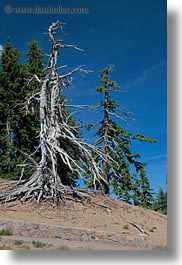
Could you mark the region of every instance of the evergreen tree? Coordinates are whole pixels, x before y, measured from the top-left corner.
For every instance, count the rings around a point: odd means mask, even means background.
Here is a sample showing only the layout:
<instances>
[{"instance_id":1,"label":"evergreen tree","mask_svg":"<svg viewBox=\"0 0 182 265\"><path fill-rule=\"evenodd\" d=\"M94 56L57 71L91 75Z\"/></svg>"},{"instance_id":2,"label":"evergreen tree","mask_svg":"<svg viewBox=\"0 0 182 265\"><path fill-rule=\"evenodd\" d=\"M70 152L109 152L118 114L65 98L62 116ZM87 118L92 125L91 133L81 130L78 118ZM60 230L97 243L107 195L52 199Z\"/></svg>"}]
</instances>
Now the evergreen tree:
<instances>
[{"instance_id":1,"label":"evergreen tree","mask_svg":"<svg viewBox=\"0 0 182 265\"><path fill-rule=\"evenodd\" d=\"M31 78L35 73L40 79L43 75L43 70L45 66L44 61L43 62L44 55L41 49L35 39L31 39L33 40L28 44L29 49L28 54L28 71ZM36 84L35 86L34 83L29 84L32 86L34 85L34 90L37 86Z\"/></svg>"},{"instance_id":2,"label":"evergreen tree","mask_svg":"<svg viewBox=\"0 0 182 265\"><path fill-rule=\"evenodd\" d=\"M31 154L35 152L34 159L40 158L40 150L37 148L39 145L39 139L40 135L39 134L40 130L39 117L39 106L36 97L31 102L31 107L24 105L24 108L19 108L19 127L18 129L20 134L18 138L20 139L19 148L27 154ZM43 70L45 66L44 59L44 55L37 42L33 39L28 45L29 50L28 50L26 67L27 69L26 86L26 90L24 90L24 95L22 95L22 103L26 102L28 97L29 98L37 93L38 93L39 88L37 84L34 80L28 84L28 80L32 78L36 74L38 78L42 78L44 74ZM35 153L36 147L37 151Z\"/></svg>"},{"instance_id":3,"label":"evergreen tree","mask_svg":"<svg viewBox=\"0 0 182 265\"><path fill-rule=\"evenodd\" d=\"M13 48L9 38L3 52L1 59L1 66L0 89L1 105L0 110L2 119L1 120L1 150L0 173L1 177L15 179L19 178L21 173L21 168L17 166L17 165L22 163L25 157L22 156L22 152L26 154L33 153L39 142L38 139L38 133L39 129L38 124L39 119L37 109L27 115L26 108L23 108L23 103L26 99L26 97L31 95L37 86L33 85L31 86L27 86L27 79L35 73L41 73L44 65L42 61L43 55L40 50L40 49L34 40L29 44L28 63L21 63L19 62L21 55L19 51ZM32 167L27 167L24 174L28 178L32 172Z\"/></svg>"},{"instance_id":4,"label":"evergreen tree","mask_svg":"<svg viewBox=\"0 0 182 265\"><path fill-rule=\"evenodd\" d=\"M155 211L159 211L165 214L167 214L167 192L164 192L162 188L160 188L156 199L154 203L153 204L153 208Z\"/></svg>"},{"instance_id":5,"label":"evergreen tree","mask_svg":"<svg viewBox=\"0 0 182 265\"><path fill-rule=\"evenodd\" d=\"M1 130L0 139L0 177L5 178L16 178L18 172L21 170L15 166L21 161L20 155L16 152L18 152L17 147L16 131L18 126L18 115L16 110L16 106L20 103L20 96L25 84L24 68L19 62L20 57L20 53L17 49L13 48L9 38L2 53L1 59L0 80L0 132Z\"/></svg>"},{"instance_id":6,"label":"evergreen tree","mask_svg":"<svg viewBox=\"0 0 182 265\"><path fill-rule=\"evenodd\" d=\"M145 170L145 164L138 161L140 154L131 152L131 146L134 141L150 142L151 143L156 141L139 134L134 135L127 131L122 127L116 123L117 119L125 123L131 118L131 114L125 109L120 107L118 102L111 99L111 92L121 92L117 83L110 80L109 75L113 68L113 66L109 66L101 71L101 79L100 81L101 85L97 87L97 91L103 94L103 99L97 107L102 107L103 117L100 126L96 133L97 138L96 143L104 155L96 155L97 162L105 173L106 179L109 185L102 183L101 186L105 194L109 194L111 191L125 202L132 203L136 205L149 206L152 199L152 195L150 185ZM91 175L87 175L86 185L90 188Z\"/></svg>"},{"instance_id":7,"label":"evergreen tree","mask_svg":"<svg viewBox=\"0 0 182 265\"><path fill-rule=\"evenodd\" d=\"M154 196L153 198L154 193L153 190L150 185L149 180L146 175L145 164L143 164L138 175L138 172L135 173L132 177L132 194L131 198L133 202L133 204L147 208L152 208L152 205L154 201Z\"/></svg>"}]
</instances>

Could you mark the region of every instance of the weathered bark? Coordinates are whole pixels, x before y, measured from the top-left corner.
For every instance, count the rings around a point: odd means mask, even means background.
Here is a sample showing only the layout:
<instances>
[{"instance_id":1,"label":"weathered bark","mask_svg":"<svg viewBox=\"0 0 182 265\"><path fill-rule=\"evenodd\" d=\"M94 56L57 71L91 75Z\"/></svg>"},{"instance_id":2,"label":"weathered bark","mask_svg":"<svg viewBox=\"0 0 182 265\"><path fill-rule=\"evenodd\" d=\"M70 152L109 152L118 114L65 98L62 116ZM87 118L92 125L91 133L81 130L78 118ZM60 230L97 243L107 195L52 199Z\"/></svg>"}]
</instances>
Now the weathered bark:
<instances>
[{"instance_id":1,"label":"weathered bark","mask_svg":"<svg viewBox=\"0 0 182 265\"><path fill-rule=\"evenodd\" d=\"M62 185L60 168L65 165L74 173L80 174L84 171L82 165L93 174L93 182L95 187L95 182L103 182L107 187L107 181L102 170L98 167L89 150L96 148L83 143L80 139L75 136L71 127L68 123L65 114L64 108L65 102L60 102L60 97L62 93L63 87L67 87L70 82L69 77L70 79L75 71L88 73L80 66L64 75L59 75L57 69L57 58L59 49L68 48L72 48L81 51L83 50L73 45L62 44L60 40L56 40L54 37L56 29L61 28L62 23L58 22L52 24L48 29L49 36L52 46L48 64L48 66L45 70L47 75L41 80L35 75L30 81L35 79L40 87L40 93L37 93L27 100L25 107L28 111L28 107L31 103L31 99L35 99L37 98L40 104L40 139L41 159L38 164L29 154L24 161L29 161L35 168L35 172L28 181L22 180L24 165L22 165L22 169L21 180L16 184L11 185L7 193L0 196L0 201L4 202L19 199L25 201L35 199L38 203L41 201L52 201L53 205L57 205L59 201L65 199L65 195L70 195L80 199L89 198L85 190ZM72 151L70 155L68 149Z\"/></svg>"}]
</instances>

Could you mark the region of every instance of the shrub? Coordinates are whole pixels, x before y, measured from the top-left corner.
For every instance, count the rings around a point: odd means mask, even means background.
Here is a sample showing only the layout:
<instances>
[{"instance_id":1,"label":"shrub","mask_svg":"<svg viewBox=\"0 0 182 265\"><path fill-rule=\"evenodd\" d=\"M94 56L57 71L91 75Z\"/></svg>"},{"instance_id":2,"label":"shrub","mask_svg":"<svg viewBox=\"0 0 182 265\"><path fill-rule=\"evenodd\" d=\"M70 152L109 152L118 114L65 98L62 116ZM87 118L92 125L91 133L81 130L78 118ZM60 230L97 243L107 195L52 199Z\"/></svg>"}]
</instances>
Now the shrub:
<instances>
[{"instance_id":1,"label":"shrub","mask_svg":"<svg viewBox=\"0 0 182 265\"><path fill-rule=\"evenodd\" d=\"M0 236L11 236L12 234L13 233L9 230L7 229L4 229L0 230Z\"/></svg>"},{"instance_id":2,"label":"shrub","mask_svg":"<svg viewBox=\"0 0 182 265\"><path fill-rule=\"evenodd\" d=\"M46 246L47 244L44 243L39 241L34 241L33 239L32 244L35 248L41 248Z\"/></svg>"},{"instance_id":3,"label":"shrub","mask_svg":"<svg viewBox=\"0 0 182 265\"><path fill-rule=\"evenodd\" d=\"M17 246L19 246L23 244L23 240L15 240L14 244Z\"/></svg>"},{"instance_id":4,"label":"shrub","mask_svg":"<svg viewBox=\"0 0 182 265\"><path fill-rule=\"evenodd\" d=\"M129 230L128 224L126 225L124 225L123 228L127 230Z\"/></svg>"},{"instance_id":5,"label":"shrub","mask_svg":"<svg viewBox=\"0 0 182 265\"><path fill-rule=\"evenodd\" d=\"M62 246L58 247L58 250L69 250L71 249L67 246Z\"/></svg>"}]
</instances>

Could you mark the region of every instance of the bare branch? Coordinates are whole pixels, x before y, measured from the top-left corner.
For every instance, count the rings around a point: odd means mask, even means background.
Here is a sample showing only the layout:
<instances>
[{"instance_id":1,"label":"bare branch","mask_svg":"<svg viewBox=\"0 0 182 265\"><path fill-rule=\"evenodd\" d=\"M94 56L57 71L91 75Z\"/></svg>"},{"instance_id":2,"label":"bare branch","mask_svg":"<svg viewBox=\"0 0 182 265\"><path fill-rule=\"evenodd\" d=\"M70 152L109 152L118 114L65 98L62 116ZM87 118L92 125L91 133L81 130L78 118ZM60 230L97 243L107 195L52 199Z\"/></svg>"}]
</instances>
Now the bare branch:
<instances>
[{"instance_id":1,"label":"bare branch","mask_svg":"<svg viewBox=\"0 0 182 265\"><path fill-rule=\"evenodd\" d=\"M63 75L59 75L60 80L61 79L64 79L73 75L74 72L79 71L81 73L86 73L86 74L91 72L93 71L87 70L82 68L82 66L79 66L77 67L71 71Z\"/></svg>"},{"instance_id":2,"label":"bare branch","mask_svg":"<svg viewBox=\"0 0 182 265\"><path fill-rule=\"evenodd\" d=\"M138 230L144 234L145 234L149 235L143 230L145 229L142 228L138 225L137 224L130 221L126 222L130 224L133 226L138 229Z\"/></svg>"},{"instance_id":3,"label":"bare branch","mask_svg":"<svg viewBox=\"0 0 182 265\"><path fill-rule=\"evenodd\" d=\"M26 159L30 161L33 166L37 168L38 167L38 163L29 155L22 151L19 152L26 158Z\"/></svg>"},{"instance_id":4,"label":"bare branch","mask_svg":"<svg viewBox=\"0 0 182 265\"><path fill-rule=\"evenodd\" d=\"M111 92L123 93L127 93L128 91L117 89L113 88L115 89L109 89L106 91Z\"/></svg>"},{"instance_id":5,"label":"bare branch","mask_svg":"<svg viewBox=\"0 0 182 265\"><path fill-rule=\"evenodd\" d=\"M79 51L84 52L84 50L80 48L75 45L74 45L61 44L60 43L59 48L71 48Z\"/></svg>"},{"instance_id":6,"label":"bare branch","mask_svg":"<svg viewBox=\"0 0 182 265\"><path fill-rule=\"evenodd\" d=\"M22 201L37 199L38 204L42 200L52 200L53 207L57 205L59 200L70 194L82 199L88 197L85 193L85 196L81 191L73 190L69 187L64 186L62 183L63 177L62 172L64 168L69 169L71 174L79 174L81 177L85 171L89 171L93 176L93 184L96 188L96 183L103 183L108 184L102 170L92 156L93 149L97 155L101 156L103 160L109 163L112 159L110 157L102 155L101 150L85 143L75 133L75 127L70 125L68 121L74 112L69 114L65 111L66 103L66 99L61 103L60 97L64 86L70 86L72 81L73 74L77 71L84 74L91 72L90 70L83 69L83 67L79 66L67 73L62 75L58 74L58 69L63 69L66 65L57 68L58 51L62 48L71 48L80 51L84 51L75 45L71 45L61 44L62 40L55 39L55 34L57 29L63 29L64 24L59 21L51 24L48 30L49 38L52 45L49 57L48 67L46 69L46 76L40 79L35 75L30 79L28 81L28 85L34 80L39 84L40 91L33 94L27 98L23 106L28 111L29 107L33 106L35 100L39 102L40 124L40 144L35 151L36 153L40 148L41 158L38 164L31 155L21 152L25 159L24 163L21 164L22 168L22 172L19 181L12 191L8 192L6 196L0 196L0 201L11 201L21 198ZM29 180L24 183L22 181L25 165L27 160L35 167L36 171ZM78 109L88 105L68 105Z\"/></svg>"}]
</instances>

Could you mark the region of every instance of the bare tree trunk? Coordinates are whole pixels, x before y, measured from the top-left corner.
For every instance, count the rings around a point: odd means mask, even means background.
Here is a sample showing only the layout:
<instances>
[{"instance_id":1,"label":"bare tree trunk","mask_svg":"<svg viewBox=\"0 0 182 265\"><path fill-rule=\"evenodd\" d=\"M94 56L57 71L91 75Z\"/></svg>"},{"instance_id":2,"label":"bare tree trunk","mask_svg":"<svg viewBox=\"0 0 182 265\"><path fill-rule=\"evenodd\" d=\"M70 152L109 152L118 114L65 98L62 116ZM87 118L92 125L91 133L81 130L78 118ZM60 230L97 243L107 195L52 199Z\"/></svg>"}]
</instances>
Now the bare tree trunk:
<instances>
[{"instance_id":1,"label":"bare tree trunk","mask_svg":"<svg viewBox=\"0 0 182 265\"><path fill-rule=\"evenodd\" d=\"M39 163L36 162L31 155L24 154L25 158L35 167L35 172L28 181L20 181L15 185L12 186L8 193L0 196L0 201L4 202L19 199L25 201L35 199L38 203L41 201L52 201L53 205L57 205L60 200L65 198L65 195L70 195L82 199L89 197L86 191L78 188L73 188L63 185L61 180L62 176L58 169L62 165L58 165L58 157L59 159L59 163L68 167L70 171L81 175L84 170L80 165L84 166L88 170L93 174L93 182L95 187L95 182L103 182L107 187L107 179L104 175L103 171L98 167L89 150L95 149L97 153L96 147L88 145L75 136L71 127L68 123L65 114L64 108L65 102L61 103L60 98L63 87L67 87L71 80L70 79L75 71L87 73L89 70L85 70L80 66L64 75L59 75L57 69L57 58L59 49L70 48L82 51L82 50L74 45L70 45L62 44L62 40L54 40L55 30L62 27L61 23L58 21L48 28L49 37L52 45L48 66L45 70L47 75L41 80L35 75L29 82L34 79L37 81L41 89L39 94L40 108L40 139L41 159ZM37 99L38 93L37 93L27 100L25 106L26 110L32 99ZM71 149L72 155L67 151L68 147ZM21 180L23 174L24 166L22 164L22 169Z\"/></svg>"},{"instance_id":2,"label":"bare tree trunk","mask_svg":"<svg viewBox=\"0 0 182 265\"><path fill-rule=\"evenodd\" d=\"M109 115L108 102L109 96L106 87L106 90L104 96L104 129L105 127L104 134L104 141L103 152L106 156L108 153L109 137L108 133L109 119ZM109 185L106 184L109 183L109 169L108 164L104 159L103 164L103 172L105 172L105 182L103 182L103 189L105 194L109 194L110 193L109 189Z\"/></svg>"},{"instance_id":3,"label":"bare tree trunk","mask_svg":"<svg viewBox=\"0 0 182 265\"><path fill-rule=\"evenodd\" d=\"M46 92L47 87L46 86L47 80L45 80L42 85L42 87L40 95L40 138L41 152L42 158L40 163L42 166L45 165L46 159L46 147L45 142L46 144L46 139L48 127L48 117L46 112L48 108Z\"/></svg>"}]
</instances>

